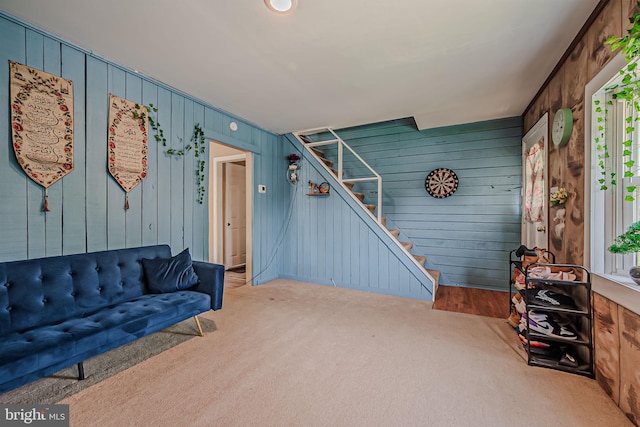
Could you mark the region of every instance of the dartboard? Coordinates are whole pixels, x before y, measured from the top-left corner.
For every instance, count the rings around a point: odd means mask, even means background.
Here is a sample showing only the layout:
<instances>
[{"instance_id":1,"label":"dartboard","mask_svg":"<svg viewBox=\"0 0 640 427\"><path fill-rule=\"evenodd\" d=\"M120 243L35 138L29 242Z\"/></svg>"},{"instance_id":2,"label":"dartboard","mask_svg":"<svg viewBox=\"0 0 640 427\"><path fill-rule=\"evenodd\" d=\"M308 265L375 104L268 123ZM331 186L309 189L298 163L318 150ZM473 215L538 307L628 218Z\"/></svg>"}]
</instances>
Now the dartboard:
<instances>
[{"instance_id":1,"label":"dartboard","mask_svg":"<svg viewBox=\"0 0 640 427\"><path fill-rule=\"evenodd\" d=\"M456 190L458 186L458 178L454 171L446 168L440 168L434 170L429 173L425 181L425 189L432 197L439 198L444 198L452 195Z\"/></svg>"}]
</instances>

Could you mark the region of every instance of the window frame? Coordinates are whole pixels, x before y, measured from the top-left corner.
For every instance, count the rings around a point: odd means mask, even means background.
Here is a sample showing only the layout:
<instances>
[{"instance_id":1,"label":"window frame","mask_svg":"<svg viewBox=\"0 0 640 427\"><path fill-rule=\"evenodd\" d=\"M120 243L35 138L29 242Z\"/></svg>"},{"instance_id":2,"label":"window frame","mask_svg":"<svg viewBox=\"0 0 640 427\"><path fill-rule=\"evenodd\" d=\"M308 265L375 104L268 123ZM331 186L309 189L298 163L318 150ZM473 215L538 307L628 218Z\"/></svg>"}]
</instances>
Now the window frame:
<instances>
[{"instance_id":1,"label":"window frame","mask_svg":"<svg viewBox=\"0 0 640 427\"><path fill-rule=\"evenodd\" d=\"M627 273L630 267L636 264L636 254L631 254L622 256L609 253L607 249L615 237L626 230L625 222L630 224L637 208L637 191L635 206L630 202L624 202L625 182L620 182L610 190L602 191L598 179L602 176L593 142L595 136L599 134L594 102L598 98L600 105L606 106L606 88L614 84L621 77L619 70L626 67L624 56L620 54L613 58L585 87L585 141L585 158L590 166L585 172L585 205L590 207L586 215L585 240L585 255L590 254L585 259L585 265L594 273L604 276L624 285L633 284ZM619 155L621 138L625 138L623 120L615 130L615 139L607 143L611 157ZM613 108L608 110L607 123L613 122L616 114L626 117L623 105L615 103ZM619 162L616 176L622 177L622 162ZM640 134L636 129L634 137L635 145Z\"/></svg>"}]
</instances>

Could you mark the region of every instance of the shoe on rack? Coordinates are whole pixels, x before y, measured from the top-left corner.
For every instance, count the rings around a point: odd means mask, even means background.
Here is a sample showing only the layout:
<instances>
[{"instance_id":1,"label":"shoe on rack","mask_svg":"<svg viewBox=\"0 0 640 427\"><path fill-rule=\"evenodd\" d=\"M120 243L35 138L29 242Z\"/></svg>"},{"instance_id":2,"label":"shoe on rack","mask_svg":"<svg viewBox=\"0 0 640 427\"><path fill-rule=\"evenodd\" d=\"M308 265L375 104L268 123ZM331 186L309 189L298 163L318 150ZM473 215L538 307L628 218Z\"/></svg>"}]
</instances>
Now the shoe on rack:
<instances>
[{"instance_id":1,"label":"shoe on rack","mask_svg":"<svg viewBox=\"0 0 640 427\"><path fill-rule=\"evenodd\" d=\"M530 347L547 348L551 347L551 344L541 341L537 340L533 337L530 341ZM523 345L526 346L528 341L527 337L527 333L526 330L522 330L524 331L519 332L518 336Z\"/></svg>"},{"instance_id":2,"label":"shoe on rack","mask_svg":"<svg viewBox=\"0 0 640 427\"><path fill-rule=\"evenodd\" d=\"M548 314L539 313L531 311L527 315L528 321L528 327L529 329L538 333L552 337L562 338L572 340L576 340L578 337L577 333L571 329L568 325L561 325L553 318Z\"/></svg>"},{"instance_id":3,"label":"shoe on rack","mask_svg":"<svg viewBox=\"0 0 640 427\"><path fill-rule=\"evenodd\" d=\"M520 293L516 293L512 298L512 301L517 311L521 314L525 312L526 310L526 304L524 300L524 299Z\"/></svg>"},{"instance_id":4,"label":"shoe on rack","mask_svg":"<svg viewBox=\"0 0 640 427\"><path fill-rule=\"evenodd\" d=\"M527 325L528 321L527 322L526 312L521 315L521 318L517 328L519 334L520 333L521 333L527 329Z\"/></svg>"},{"instance_id":5,"label":"shoe on rack","mask_svg":"<svg viewBox=\"0 0 640 427\"><path fill-rule=\"evenodd\" d=\"M550 271L550 274L546 277L545 278L549 280L564 281L574 281L576 280L576 276L574 273L562 271L558 271L556 272Z\"/></svg>"},{"instance_id":6,"label":"shoe on rack","mask_svg":"<svg viewBox=\"0 0 640 427\"><path fill-rule=\"evenodd\" d=\"M558 346L551 346L547 348L543 347L538 347L530 346L530 351L532 355L538 356L542 356L546 358L553 359L557 360L560 354ZM523 345L526 350L526 344L523 343Z\"/></svg>"},{"instance_id":7,"label":"shoe on rack","mask_svg":"<svg viewBox=\"0 0 640 427\"><path fill-rule=\"evenodd\" d=\"M529 277L534 278L548 279L551 274L551 270L549 267L541 266L538 266L528 269L528 273Z\"/></svg>"},{"instance_id":8,"label":"shoe on rack","mask_svg":"<svg viewBox=\"0 0 640 427\"><path fill-rule=\"evenodd\" d=\"M562 308L576 309L578 308L573 298L569 296L546 289L527 289L527 299L530 303Z\"/></svg>"},{"instance_id":9,"label":"shoe on rack","mask_svg":"<svg viewBox=\"0 0 640 427\"><path fill-rule=\"evenodd\" d=\"M511 307L511 312L507 320L510 325L515 328L518 327L519 324L521 320L521 316L518 312L514 306Z\"/></svg>"},{"instance_id":10,"label":"shoe on rack","mask_svg":"<svg viewBox=\"0 0 640 427\"><path fill-rule=\"evenodd\" d=\"M558 363L563 366L567 366L571 367L576 368L578 367L580 363L578 358L572 354L568 352L563 352L563 354Z\"/></svg>"},{"instance_id":11,"label":"shoe on rack","mask_svg":"<svg viewBox=\"0 0 640 427\"><path fill-rule=\"evenodd\" d=\"M535 248L531 249L527 248L525 245L521 245L520 247L516 249L515 254L515 255L520 258L524 255L533 256L537 256L537 252L536 252Z\"/></svg>"}]
</instances>

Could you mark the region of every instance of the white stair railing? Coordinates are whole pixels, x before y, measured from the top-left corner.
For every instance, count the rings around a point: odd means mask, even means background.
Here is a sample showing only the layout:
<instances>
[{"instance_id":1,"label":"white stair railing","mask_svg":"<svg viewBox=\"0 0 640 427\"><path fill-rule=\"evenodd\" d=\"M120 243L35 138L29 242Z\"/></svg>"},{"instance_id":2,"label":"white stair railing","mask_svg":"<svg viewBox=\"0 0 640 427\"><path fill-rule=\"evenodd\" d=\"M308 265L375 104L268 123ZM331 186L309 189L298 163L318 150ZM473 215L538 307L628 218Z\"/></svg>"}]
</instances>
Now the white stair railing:
<instances>
[{"instance_id":1,"label":"white stair railing","mask_svg":"<svg viewBox=\"0 0 640 427\"><path fill-rule=\"evenodd\" d=\"M316 154L311 148L337 144L338 158L337 179L344 187L344 182L348 182L352 183L373 181L377 181L377 214L375 217L378 223L382 224L382 177L359 155L343 140L339 137L333 129L329 128L320 128L294 133L294 135L311 154L320 161L330 173L330 169ZM343 161L345 148L363 165L370 171L373 176L369 177L353 178L343 179ZM334 137L332 139L317 141L312 141L308 136L322 134L329 133Z\"/></svg>"}]
</instances>

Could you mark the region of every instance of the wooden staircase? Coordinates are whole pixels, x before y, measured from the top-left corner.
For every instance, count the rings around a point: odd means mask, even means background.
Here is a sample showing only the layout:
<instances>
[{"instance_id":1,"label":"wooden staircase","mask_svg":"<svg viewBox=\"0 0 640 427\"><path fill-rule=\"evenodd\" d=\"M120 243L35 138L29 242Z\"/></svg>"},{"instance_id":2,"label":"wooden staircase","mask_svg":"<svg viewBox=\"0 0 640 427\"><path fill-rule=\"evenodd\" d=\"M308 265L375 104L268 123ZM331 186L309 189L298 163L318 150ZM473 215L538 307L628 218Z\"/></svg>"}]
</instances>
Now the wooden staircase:
<instances>
[{"instance_id":1,"label":"wooden staircase","mask_svg":"<svg viewBox=\"0 0 640 427\"><path fill-rule=\"evenodd\" d=\"M315 146L310 145L319 143L313 141L308 137L309 133L305 132L300 134L295 135L300 142L320 161L321 161L346 189L350 191L354 197L364 209L368 210L371 214L379 223L399 244L432 279L433 287L433 298L435 299L437 288L439 283L440 271L432 269L426 268L425 264L427 259L425 256L412 254L413 242L400 241L401 230L397 229L387 229L387 225L386 217L382 216L379 207L382 198L378 197L378 205L365 202L366 194L354 190L355 185L363 179L354 180L343 179L344 175L344 171L341 165L335 170L335 161L325 158L325 152ZM381 186L381 178L376 174L379 183L378 194L382 195ZM341 139L331 130L327 129L323 131L330 131L337 139ZM370 167L356 153L356 155L370 170ZM339 155L338 164L343 156Z\"/></svg>"}]
</instances>

